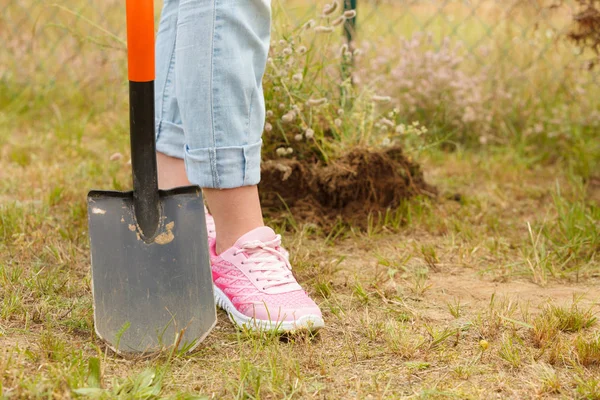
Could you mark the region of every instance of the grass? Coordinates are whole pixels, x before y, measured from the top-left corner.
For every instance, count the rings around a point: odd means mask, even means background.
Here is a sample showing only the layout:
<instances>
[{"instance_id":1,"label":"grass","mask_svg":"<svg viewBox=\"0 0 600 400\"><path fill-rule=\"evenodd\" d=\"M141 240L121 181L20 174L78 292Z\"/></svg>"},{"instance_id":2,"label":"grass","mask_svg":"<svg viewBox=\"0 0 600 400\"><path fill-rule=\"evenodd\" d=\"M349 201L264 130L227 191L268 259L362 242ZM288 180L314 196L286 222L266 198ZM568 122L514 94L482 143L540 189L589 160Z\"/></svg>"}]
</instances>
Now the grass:
<instances>
[{"instance_id":1,"label":"grass","mask_svg":"<svg viewBox=\"0 0 600 400\"><path fill-rule=\"evenodd\" d=\"M354 92L355 107L344 112L341 128L337 131L338 105L302 115L313 119L318 147L292 140L300 126L281 126L285 137L269 140L268 152L287 141L295 147L297 156L331 155L356 143L377 147L386 136L405 145L440 192L439 199L415 198L388 212L370 216L366 231L341 222L328 233L290 217L280 225L297 277L322 307L328 325L317 337L258 335L236 330L221 311L217 328L193 354L162 354L142 359L116 358L93 333L85 195L89 188L126 189L130 187L124 54L120 1L92 3L73 0L61 4L74 12L37 2L26 15L21 3L9 5L0 18L0 32L14 38L0 55L0 65L9 65L0 78L0 398L121 398L125 399L260 398L487 398L491 394L506 398L550 397L600 399L600 344L598 326L600 219L597 175L600 150L592 122L579 118L595 105L586 103L597 88L590 85L575 103L567 95L572 76L555 79L542 63L532 65L516 89L527 98L541 97L542 106L528 102L521 115L513 107L494 128L493 141L483 146L474 131L450 131L439 113L415 113L432 134L413 132L398 139L375 125L382 115L411 126L408 117L375 107L364 99L381 90L376 84ZM267 101L271 106L307 98L323 92L333 104L341 99L337 60L325 62L310 50L308 85L291 87L289 96L273 90L273 75L267 76ZM445 13L430 22L436 44L454 29L470 45L485 28L477 19L493 24L497 6L483 6L474 14L450 2ZM387 3L376 9L364 2L361 36L383 39L382 49L391 44L386 24L369 23L368 15L376 10L391 21L401 16L397 31L411 34L431 11L428 4L408 9ZM567 45L537 36L533 30L521 33L527 39L511 49L521 67L531 61L527 47L552 46L544 56L566 67L575 63ZM301 2L278 5L273 39L298 40L299 36L286 36L296 24L315 14L315 9ZM506 16L501 19L495 57L516 42L505 40L513 27ZM337 48L337 38L314 38L313 49ZM541 17L528 5L515 18ZM564 17L552 13L551 22L564 27ZM533 129L542 120L547 135ZM366 111L373 112L373 121L363 123ZM497 108L499 103L485 102L483 107ZM51 46L60 38L60 52ZM97 6L106 18L99 22ZM552 86L538 90L552 78Z\"/></svg>"}]
</instances>

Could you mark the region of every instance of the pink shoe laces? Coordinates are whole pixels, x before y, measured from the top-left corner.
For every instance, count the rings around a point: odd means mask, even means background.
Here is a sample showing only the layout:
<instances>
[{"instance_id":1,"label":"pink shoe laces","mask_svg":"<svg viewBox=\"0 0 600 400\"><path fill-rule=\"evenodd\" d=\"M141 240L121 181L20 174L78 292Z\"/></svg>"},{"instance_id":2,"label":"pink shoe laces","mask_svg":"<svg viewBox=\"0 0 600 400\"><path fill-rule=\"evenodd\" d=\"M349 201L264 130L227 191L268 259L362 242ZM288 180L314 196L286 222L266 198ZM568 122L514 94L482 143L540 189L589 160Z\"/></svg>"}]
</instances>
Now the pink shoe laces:
<instances>
[{"instance_id":1,"label":"pink shoe laces","mask_svg":"<svg viewBox=\"0 0 600 400\"><path fill-rule=\"evenodd\" d=\"M283 289L288 285L294 285L294 290L298 285L291 271L292 267L285 253L281 251L281 236L277 235L273 240L265 242L259 241L250 241L243 244L234 254L237 255L242 252L247 254L248 258L241 263L244 264L252 264L248 272L254 276L257 282L265 282L262 286L262 290L267 290L271 288L276 288Z\"/></svg>"}]
</instances>

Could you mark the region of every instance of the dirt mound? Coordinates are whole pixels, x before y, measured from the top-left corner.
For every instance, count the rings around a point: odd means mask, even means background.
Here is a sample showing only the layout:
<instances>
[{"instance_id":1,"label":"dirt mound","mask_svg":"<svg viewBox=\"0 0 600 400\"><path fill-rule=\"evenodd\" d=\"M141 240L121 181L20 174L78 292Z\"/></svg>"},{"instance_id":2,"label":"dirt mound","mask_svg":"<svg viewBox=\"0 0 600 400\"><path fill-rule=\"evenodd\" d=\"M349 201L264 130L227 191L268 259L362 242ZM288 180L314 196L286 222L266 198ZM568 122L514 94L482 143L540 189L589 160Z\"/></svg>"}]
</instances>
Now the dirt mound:
<instances>
[{"instance_id":1,"label":"dirt mound","mask_svg":"<svg viewBox=\"0 0 600 400\"><path fill-rule=\"evenodd\" d=\"M420 194L431 196L436 195L436 190L425 182L419 165L406 158L398 146L381 151L372 151L364 149L355 149L344 156L325 165L319 163L309 164L287 159L265 161L262 166L262 180L260 186L261 199L263 207L269 216L276 217L288 212L288 208L296 220L315 223L326 228L339 219L360 226L366 226L368 214L398 206L401 201Z\"/></svg>"}]
</instances>

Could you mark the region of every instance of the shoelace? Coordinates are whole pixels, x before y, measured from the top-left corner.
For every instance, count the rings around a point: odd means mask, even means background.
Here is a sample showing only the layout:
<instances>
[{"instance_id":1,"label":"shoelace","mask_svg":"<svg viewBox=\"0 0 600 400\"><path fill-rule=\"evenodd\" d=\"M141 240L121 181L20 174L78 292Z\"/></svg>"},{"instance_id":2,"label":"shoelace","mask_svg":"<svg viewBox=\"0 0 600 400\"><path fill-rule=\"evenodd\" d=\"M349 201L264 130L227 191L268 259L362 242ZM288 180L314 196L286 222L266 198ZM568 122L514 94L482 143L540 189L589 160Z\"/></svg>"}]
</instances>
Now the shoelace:
<instances>
[{"instance_id":1,"label":"shoelace","mask_svg":"<svg viewBox=\"0 0 600 400\"><path fill-rule=\"evenodd\" d=\"M236 255L242 252L246 252L249 256L246 260L242 261L242 264L252 263L253 267L249 271L250 273L262 271L263 275L255 278L257 282L268 281L261 287L265 290L274 287L278 287L290 284L298 284L291 273L292 267L287 257L279 250L281 243L281 236L277 235L273 240L265 242L259 241L254 241L246 243L235 253Z\"/></svg>"}]
</instances>

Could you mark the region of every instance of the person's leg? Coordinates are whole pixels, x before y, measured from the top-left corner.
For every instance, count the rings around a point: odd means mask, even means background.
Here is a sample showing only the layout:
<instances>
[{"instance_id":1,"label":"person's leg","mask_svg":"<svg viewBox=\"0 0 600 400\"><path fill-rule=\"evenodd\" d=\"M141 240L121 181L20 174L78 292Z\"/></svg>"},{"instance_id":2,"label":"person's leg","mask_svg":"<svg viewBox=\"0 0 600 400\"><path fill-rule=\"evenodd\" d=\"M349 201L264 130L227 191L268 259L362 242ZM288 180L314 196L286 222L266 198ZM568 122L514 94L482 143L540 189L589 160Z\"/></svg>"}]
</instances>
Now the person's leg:
<instances>
[{"instance_id":1,"label":"person's leg","mask_svg":"<svg viewBox=\"0 0 600 400\"><path fill-rule=\"evenodd\" d=\"M264 225L256 186L260 178L260 152L265 110L261 83L266 63L270 36L270 0L224 0L216 2L212 0L180 0L176 53L176 95L181 113L186 138L185 155L185 165L189 181L202 187L209 207L215 219L217 235L217 251L220 252L232 246L239 237L253 229Z\"/></svg>"},{"instance_id":2,"label":"person's leg","mask_svg":"<svg viewBox=\"0 0 600 400\"><path fill-rule=\"evenodd\" d=\"M253 185L232 189L204 189L203 193L210 207L210 211L215 219L216 230L218 233L217 252L220 253L230 247L244 234L258 227L263 226L263 221L257 187ZM159 186L163 189L189 185L183 160L158 153L157 158L159 169Z\"/></svg>"},{"instance_id":3,"label":"person's leg","mask_svg":"<svg viewBox=\"0 0 600 400\"><path fill-rule=\"evenodd\" d=\"M316 329L324 325L319 308L297 282L292 273L288 253L281 246L281 237L270 228L264 227L257 187L260 177L260 153L265 114L264 100L261 82L266 64L270 35L270 0L180 0L176 46L175 77L176 96L185 135L185 167L188 181L202 187L216 223L217 238L208 234L215 295L218 305L227 311L233 321L251 328L290 330L301 328ZM179 182L183 175L181 162L161 156L160 161L165 175L178 174L178 178L163 177L171 183Z\"/></svg>"},{"instance_id":4,"label":"person's leg","mask_svg":"<svg viewBox=\"0 0 600 400\"><path fill-rule=\"evenodd\" d=\"M160 21L156 45L155 111L156 119L156 139L158 174L159 189L167 189L180 186L186 186L190 184L187 178L183 161L185 141L185 137L175 91L175 50L176 46L179 0L165 0Z\"/></svg>"},{"instance_id":5,"label":"person's leg","mask_svg":"<svg viewBox=\"0 0 600 400\"><path fill-rule=\"evenodd\" d=\"M186 63L195 59L205 61L203 65L208 66L205 56L185 54L179 57L180 63L184 63L183 67L176 68L176 59L177 37L197 36L196 28L183 22L178 29L180 0L166 0L163 8L157 41L156 113L158 180L160 189L168 189L191 184L186 173L184 158L185 137L183 124L176 94L177 69L183 70L183 79L179 80L180 85L193 85L194 79L189 79L190 75L194 77L199 73L203 76L208 75ZM239 237L255 228L263 225L262 215L256 185L227 189L204 189L204 194L214 216L220 233L218 243L219 252L232 246ZM184 4L184 18L197 18L200 13L205 14L205 21L214 18L214 11L209 7L210 1L188 2L181 0ZM208 134L209 130L204 125L197 127L195 117L203 108L210 109L210 102L193 109L191 116L185 121L192 125L190 136ZM202 50L207 54L212 47L213 36L207 30L209 24L200 30L204 39L195 44L196 52ZM195 166L196 174L210 174L209 162ZM206 91L211 84L207 79L201 86ZM193 91L189 96L201 95L202 90ZM190 106L189 101L183 100L184 111ZM193 10L192 17L185 10ZM232 96L239 96L241 93L232 93ZM202 184L200 180L195 180L196 184ZM189 93L183 88L183 94ZM255 126L254 130L263 128ZM239 71L231 73L239 75ZM257 107L259 115L261 107ZM240 162L239 168L244 168ZM250 119L249 115L243 119ZM258 136L260 141L260 130Z\"/></svg>"}]
</instances>

